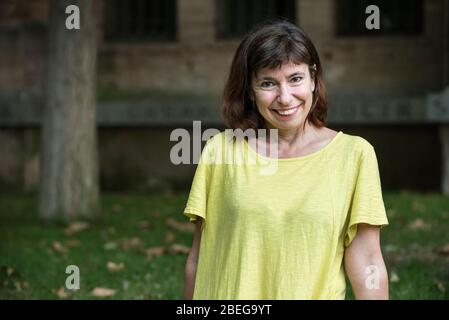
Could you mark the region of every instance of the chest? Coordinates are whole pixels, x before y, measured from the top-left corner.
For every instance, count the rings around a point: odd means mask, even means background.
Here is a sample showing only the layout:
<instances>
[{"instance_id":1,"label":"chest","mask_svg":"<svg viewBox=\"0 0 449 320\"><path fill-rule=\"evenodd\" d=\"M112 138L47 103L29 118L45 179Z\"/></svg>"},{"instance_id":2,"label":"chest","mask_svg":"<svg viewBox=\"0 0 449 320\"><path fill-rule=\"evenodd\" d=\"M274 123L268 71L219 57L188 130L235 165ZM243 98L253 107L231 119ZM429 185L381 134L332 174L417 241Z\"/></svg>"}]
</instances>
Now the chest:
<instances>
[{"instance_id":1,"label":"chest","mask_svg":"<svg viewBox=\"0 0 449 320\"><path fill-rule=\"evenodd\" d=\"M250 170L244 174L231 174L224 184L223 193L223 204L225 208L226 216L236 222L263 227L269 226L281 229L293 226L301 226L309 228L317 228L328 229L332 227L334 218L334 201L327 172L322 171L307 173L311 168L287 168L281 167L273 176L265 176Z\"/></svg>"}]
</instances>

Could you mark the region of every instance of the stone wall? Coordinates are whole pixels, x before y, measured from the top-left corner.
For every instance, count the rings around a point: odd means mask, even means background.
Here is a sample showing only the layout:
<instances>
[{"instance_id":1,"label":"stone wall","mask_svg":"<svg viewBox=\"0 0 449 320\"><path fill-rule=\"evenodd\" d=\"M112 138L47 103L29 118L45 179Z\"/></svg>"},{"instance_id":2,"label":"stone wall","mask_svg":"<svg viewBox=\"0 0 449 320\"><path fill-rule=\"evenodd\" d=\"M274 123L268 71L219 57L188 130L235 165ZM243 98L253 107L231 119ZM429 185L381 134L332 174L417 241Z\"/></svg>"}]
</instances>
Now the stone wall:
<instances>
[{"instance_id":1,"label":"stone wall","mask_svg":"<svg viewBox=\"0 0 449 320\"><path fill-rule=\"evenodd\" d=\"M317 47L323 63L326 82L331 92L366 92L384 94L420 94L441 89L444 81L444 29L444 0L426 0L424 14L424 32L423 36L353 37L336 37L335 0L297 0L297 22L311 36ZM127 90L147 90L169 92L193 92L203 94L220 95L238 40L216 40L214 23L217 12L212 0L178 0L178 28L177 41L170 43L106 43L101 40L99 60L99 87L113 86ZM48 15L48 0L27 1L21 0L7 0L0 3L0 58L1 64L0 89L29 90L40 92L45 81L46 31Z\"/></svg>"},{"instance_id":2,"label":"stone wall","mask_svg":"<svg viewBox=\"0 0 449 320\"><path fill-rule=\"evenodd\" d=\"M335 32L335 0L298 0L297 5L298 24L311 36L319 51L324 67L326 83L331 91L380 93L381 94L421 94L442 88L444 74L442 66L444 57L443 50L444 13L442 0L425 1L424 18L424 32L422 36L354 37L336 37ZM211 0L180 0L178 8L179 22L179 42L167 44L104 44L102 54L111 60L108 76L100 77L101 84L113 83L122 88L156 89L166 91L190 91L220 94L235 50L239 40L217 40L214 36L214 16L216 12ZM176 70L176 72L167 72L167 70Z\"/></svg>"},{"instance_id":3,"label":"stone wall","mask_svg":"<svg viewBox=\"0 0 449 320\"><path fill-rule=\"evenodd\" d=\"M332 95L347 94L390 97L399 96L412 96L424 101L429 93L442 91L446 68L446 81L447 85L448 46L444 39L444 26L448 26L449 13L442 0L425 0L424 35L415 37L359 37L341 38L335 36L335 0L297 0L298 23L311 36L317 47L323 63L326 83ZM170 43L106 43L100 39L99 62L99 88L115 88L124 92L138 90L182 97L186 94L217 98L221 93L238 40L216 40L215 33L216 8L213 0L178 0L178 28L177 41ZM188 187L195 165L174 166L169 161L171 126L150 125L136 126L121 125L114 127L100 127L99 136L102 187L107 190L166 188L177 186ZM19 98L21 107L30 99L38 100L42 108L46 79L47 51L48 0L0 0L0 94ZM437 123L384 124L380 123L362 126L348 123L339 127L345 132L361 135L372 141L378 153L384 187L393 189L408 188L426 190L440 188L441 156ZM35 120L31 118L31 122L0 126L0 187L3 191L14 190L34 190L37 185L39 168L39 130ZM375 116L382 118L381 112Z\"/></svg>"}]
</instances>

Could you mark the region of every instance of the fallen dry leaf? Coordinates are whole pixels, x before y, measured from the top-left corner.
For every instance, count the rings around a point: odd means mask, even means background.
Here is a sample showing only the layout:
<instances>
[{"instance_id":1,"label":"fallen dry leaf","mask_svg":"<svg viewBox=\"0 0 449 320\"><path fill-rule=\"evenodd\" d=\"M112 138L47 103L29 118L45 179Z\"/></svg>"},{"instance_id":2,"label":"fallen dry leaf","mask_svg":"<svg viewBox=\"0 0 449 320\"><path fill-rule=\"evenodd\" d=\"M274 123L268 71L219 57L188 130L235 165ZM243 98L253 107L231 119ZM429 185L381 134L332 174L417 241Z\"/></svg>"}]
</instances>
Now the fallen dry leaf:
<instances>
[{"instance_id":1,"label":"fallen dry leaf","mask_svg":"<svg viewBox=\"0 0 449 320\"><path fill-rule=\"evenodd\" d=\"M170 252L176 254L188 254L190 250L190 247L185 246L180 244L173 244L170 248Z\"/></svg>"},{"instance_id":2,"label":"fallen dry leaf","mask_svg":"<svg viewBox=\"0 0 449 320\"><path fill-rule=\"evenodd\" d=\"M67 247L78 247L80 244L81 243L80 240L74 239L70 239L72 240L67 240L65 243Z\"/></svg>"},{"instance_id":3,"label":"fallen dry leaf","mask_svg":"<svg viewBox=\"0 0 449 320\"><path fill-rule=\"evenodd\" d=\"M152 226L150 222L146 221L140 221L138 224L138 228L142 230L150 229Z\"/></svg>"},{"instance_id":4,"label":"fallen dry leaf","mask_svg":"<svg viewBox=\"0 0 449 320\"><path fill-rule=\"evenodd\" d=\"M112 210L117 213L118 212L122 211L123 207L119 204L115 204L112 206Z\"/></svg>"},{"instance_id":5,"label":"fallen dry leaf","mask_svg":"<svg viewBox=\"0 0 449 320\"><path fill-rule=\"evenodd\" d=\"M72 235L79 232L83 231L89 228L89 224L85 222L72 222L68 227L64 229L64 233L68 236Z\"/></svg>"},{"instance_id":6,"label":"fallen dry leaf","mask_svg":"<svg viewBox=\"0 0 449 320\"><path fill-rule=\"evenodd\" d=\"M125 269L125 266L123 262L117 264L113 262L109 261L108 263L107 261L107 268L109 272L116 272L121 271Z\"/></svg>"},{"instance_id":7,"label":"fallen dry leaf","mask_svg":"<svg viewBox=\"0 0 449 320\"><path fill-rule=\"evenodd\" d=\"M117 240L117 242L115 241L111 241L107 242L103 244L103 248L106 250L113 250L117 249L117 248L119 244Z\"/></svg>"},{"instance_id":8,"label":"fallen dry leaf","mask_svg":"<svg viewBox=\"0 0 449 320\"><path fill-rule=\"evenodd\" d=\"M423 219L419 218L417 219L416 219L410 223L409 228L412 230L426 230L430 228L430 226L426 223L425 223Z\"/></svg>"},{"instance_id":9,"label":"fallen dry leaf","mask_svg":"<svg viewBox=\"0 0 449 320\"><path fill-rule=\"evenodd\" d=\"M413 211L418 212L424 212L426 209L425 205L419 201L418 200L414 200L411 207Z\"/></svg>"},{"instance_id":10,"label":"fallen dry leaf","mask_svg":"<svg viewBox=\"0 0 449 320\"><path fill-rule=\"evenodd\" d=\"M103 248L106 250L113 250L117 249L117 243L112 241L110 242L108 242L104 244Z\"/></svg>"},{"instance_id":11,"label":"fallen dry leaf","mask_svg":"<svg viewBox=\"0 0 449 320\"><path fill-rule=\"evenodd\" d=\"M195 228L194 224L188 222L186 223L182 223L172 218L167 218L166 221L165 221L168 226L176 230L186 232L191 232L193 233Z\"/></svg>"},{"instance_id":12,"label":"fallen dry leaf","mask_svg":"<svg viewBox=\"0 0 449 320\"><path fill-rule=\"evenodd\" d=\"M161 211L155 210L151 212L150 211L150 215L154 217L160 217L160 212Z\"/></svg>"},{"instance_id":13,"label":"fallen dry leaf","mask_svg":"<svg viewBox=\"0 0 449 320\"><path fill-rule=\"evenodd\" d=\"M59 288L56 293L56 295L59 297L57 298L63 299L67 298L68 295L67 294L65 291L64 287Z\"/></svg>"},{"instance_id":14,"label":"fallen dry leaf","mask_svg":"<svg viewBox=\"0 0 449 320\"><path fill-rule=\"evenodd\" d=\"M136 237L132 238L124 238L118 241L119 245L125 250L133 249L138 250L143 250L144 248L144 244L142 240L139 238Z\"/></svg>"},{"instance_id":15,"label":"fallen dry leaf","mask_svg":"<svg viewBox=\"0 0 449 320\"><path fill-rule=\"evenodd\" d=\"M23 290L22 289L22 283L19 281L14 281L14 285L16 290L19 291Z\"/></svg>"},{"instance_id":16,"label":"fallen dry leaf","mask_svg":"<svg viewBox=\"0 0 449 320\"><path fill-rule=\"evenodd\" d=\"M92 290L91 294L96 297L103 297L103 298L107 297L111 297L115 295L116 291L116 290L108 288L98 287L97 287Z\"/></svg>"},{"instance_id":17,"label":"fallen dry leaf","mask_svg":"<svg viewBox=\"0 0 449 320\"><path fill-rule=\"evenodd\" d=\"M155 256L161 256L165 254L166 252L166 248L162 247L153 247L145 250L145 253L148 258L151 258Z\"/></svg>"},{"instance_id":18,"label":"fallen dry leaf","mask_svg":"<svg viewBox=\"0 0 449 320\"><path fill-rule=\"evenodd\" d=\"M63 253L67 252L67 248L62 245L59 241L53 241L52 246L55 251L59 253Z\"/></svg>"},{"instance_id":19,"label":"fallen dry leaf","mask_svg":"<svg viewBox=\"0 0 449 320\"><path fill-rule=\"evenodd\" d=\"M443 293L447 292L446 291L446 288L444 284L440 281L438 280L434 280L435 285L436 285L438 290Z\"/></svg>"},{"instance_id":20,"label":"fallen dry leaf","mask_svg":"<svg viewBox=\"0 0 449 320\"><path fill-rule=\"evenodd\" d=\"M398 247L394 245L389 244L384 246L385 252L394 252L398 250Z\"/></svg>"},{"instance_id":21,"label":"fallen dry leaf","mask_svg":"<svg viewBox=\"0 0 449 320\"><path fill-rule=\"evenodd\" d=\"M390 275L390 282L392 283L396 283L400 281L400 279L398 275L396 274L398 273L392 272Z\"/></svg>"},{"instance_id":22,"label":"fallen dry leaf","mask_svg":"<svg viewBox=\"0 0 449 320\"><path fill-rule=\"evenodd\" d=\"M8 277L12 275L15 271L14 268L10 267L7 267L6 272Z\"/></svg>"},{"instance_id":23,"label":"fallen dry leaf","mask_svg":"<svg viewBox=\"0 0 449 320\"><path fill-rule=\"evenodd\" d=\"M445 244L439 251L440 253L445 255L449 255L449 243L447 244Z\"/></svg>"},{"instance_id":24,"label":"fallen dry leaf","mask_svg":"<svg viewBox=\"0 0 449 320\"><path fill-rule=\"evenodd\" d=\"M143 241L139 238L135 238L137 237L129 239L129 243L128 243L131 248L137 248L135 249L142 248L144 245Z\"/></svg>"},{"instance_id":25,"label":"fallen dry leaf","mask_svg":"<svg viewBox=\"0 0 449 320\"><path fill-rule=\"evenodd\" d=\"M168 243L172 243L174 242L176 238L174 233L170 231L168 231L165 236L165 242Z\"/></svg>"},{"instance_id":26,"label":"fallen dry leaf","mask_svg":"<svg viewBox=\"0 0 449 320\"><path fill-rule=\"evenodd\" d=\"M126 291L128 290L130 283L128 280L124 280L122 283L123 290Z\"/></svg>"}]
</instances>

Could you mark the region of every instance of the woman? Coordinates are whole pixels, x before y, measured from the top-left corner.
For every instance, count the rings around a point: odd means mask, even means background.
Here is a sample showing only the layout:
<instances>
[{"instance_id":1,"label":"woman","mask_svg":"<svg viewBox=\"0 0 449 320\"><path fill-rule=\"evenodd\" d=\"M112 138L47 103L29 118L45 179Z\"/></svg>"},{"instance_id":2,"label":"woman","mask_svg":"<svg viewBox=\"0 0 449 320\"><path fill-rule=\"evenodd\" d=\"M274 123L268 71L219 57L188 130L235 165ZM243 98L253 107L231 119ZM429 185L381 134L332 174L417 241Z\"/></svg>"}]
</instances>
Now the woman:
<instances>
[{"instance_id":1,"label":"woman","mask_svg":"<svg viewBox=\"0 0 449 320\"><path fill-rule=\"evenodd\" d=\"M236 51L224 92L222 114L228 128L246 130L277 129L277 143L268 142L259 136L250 135L247 139L229 139L226 133L219 133L207 142L195 174L190 194L184 214L196 223L193 245L187 260L185 272L185 299L345 299L345 274L349 277L356 299L388 299L388 278L380 247L380 228L388 224L383 201L377 161L373 146L362 138L335 131L326 127L327 103L321 64L316 49L306 34L295 25L283 20L261 26L249 33L243 40ZM271 174L261 174L260 167L268 164L277 164ZM260 154L259 149L274 150L278 154L274 157ZM229 159L233 160L243 157L246 161L230 164Z\"/></svg>"}]
</instances>

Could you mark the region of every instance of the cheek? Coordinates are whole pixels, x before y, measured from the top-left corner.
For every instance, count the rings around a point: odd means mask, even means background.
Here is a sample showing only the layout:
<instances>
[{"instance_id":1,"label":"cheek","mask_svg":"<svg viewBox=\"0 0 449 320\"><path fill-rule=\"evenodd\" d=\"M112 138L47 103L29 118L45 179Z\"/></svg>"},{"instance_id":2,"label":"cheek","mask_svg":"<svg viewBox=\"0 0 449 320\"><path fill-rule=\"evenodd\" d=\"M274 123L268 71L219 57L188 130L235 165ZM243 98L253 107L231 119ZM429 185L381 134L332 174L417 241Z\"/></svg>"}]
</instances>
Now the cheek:
<instances>
[{"instance_id":1,"label":"cheek","mask_svg":"<svg viewBox=\"0 0 449 320\"><path fill-rule=\"evenodd\" d=\"M294 93L297 97L301 97L303 99L307 99L311 97L312 97L313 93L312 91L312 87L308 86L302 86L295 89Z\"/></svg>"},{"instance_id":2,"label":"cheek","mask_svg":"<svg viewBox=\"0 0 449 320\"><path fill-rule=\"evenodd\" d=\"M276 93L274 92L264 92L256 95L256 102L259 107L269 107L273 102L276 98Z\"/></svg>"}]
</instances>

